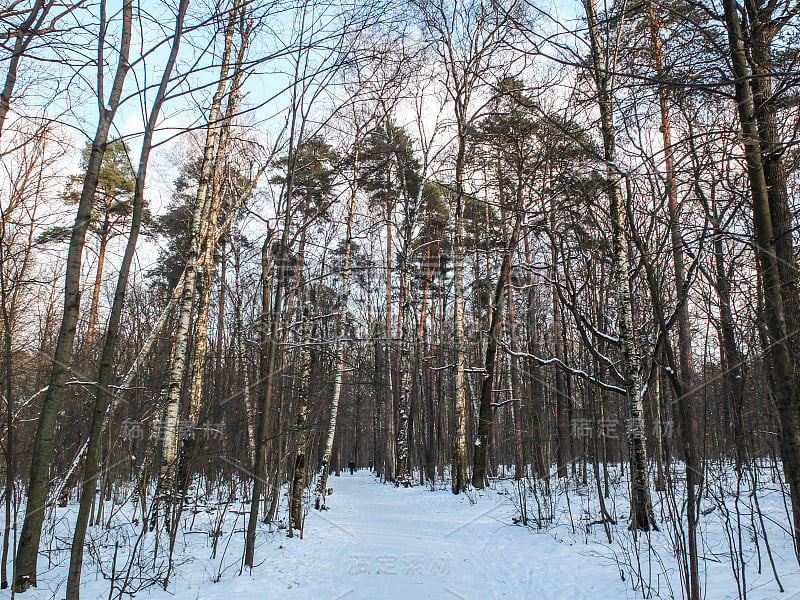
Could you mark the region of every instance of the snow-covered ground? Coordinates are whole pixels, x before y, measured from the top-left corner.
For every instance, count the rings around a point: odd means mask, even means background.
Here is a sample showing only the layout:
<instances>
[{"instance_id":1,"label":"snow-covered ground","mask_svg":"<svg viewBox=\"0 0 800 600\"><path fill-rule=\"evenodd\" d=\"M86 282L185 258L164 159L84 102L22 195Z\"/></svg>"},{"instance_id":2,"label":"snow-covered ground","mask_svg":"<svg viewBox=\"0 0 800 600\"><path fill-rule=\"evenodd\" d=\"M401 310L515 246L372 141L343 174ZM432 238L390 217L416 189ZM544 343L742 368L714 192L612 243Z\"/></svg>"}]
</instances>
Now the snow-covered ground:
<instances>
[{"instance_id":1,"label":"snow-covered ground","mask_svg":"<svg viewBox=\"0 0 800 600\"><path fill-rule=\"evenodd\" d=\"M176 544L174 573L166 590L154 585L135 593L137 598L198 600L291 599L503 599L619 599L643 597L630 573L632 543L625 522L626 506L608 506L621 521L611 529L614 540L610 545L601 525L587 526L592 514L592 487L571 491L571 513L553 511L556 516L544 529L514 525L519 503L518 489L513 481L501 481L489 490L454 497L444 485L436 492L421 486L405 489L379 483L367 470L329 480L334 490L326 511L309 510L302 539L286 537L286 530L261 528L256 551L256 568L240 573L246 509L244 504L204 505L188 511ZM153 533L139 540L139 563L128 572L125 557L137 542L139 528L130 524L131 517L120 512L116 517L122 525L113 529L91 528L92 541L84 569L83 599L108 598L113 578L117 589L112 598L119 597L120 582L129 579L127 598L148 572L163 571L163 555L153 559ZM765 495L761 507L766 515L776 567L786 592L779 593L762 542L760 547L761 573L757 572L755 547L743 536L745 560L752 563L747 574L748 599L800 599L800 576L787 537L780 529L780 495ZM55 533L40 561L40 586L20 597L32 600L63 599L71 519L75 506L57 512ZM723 527L715 527L717 509L703 517L710 527L703 537L705 598L737 598L736 586L726 554L728 547ZM667 528L649 538L654 553L643 552L641 567L654 595L680 598L680 582ZM535 497L527 496L528 511L538 513ZM223 524L212 559L213 531ZM120 540L116 568L114 564L115 540ZM640 536L641 547L646 547L647 537Z\"/></svg>"}]
</instances>

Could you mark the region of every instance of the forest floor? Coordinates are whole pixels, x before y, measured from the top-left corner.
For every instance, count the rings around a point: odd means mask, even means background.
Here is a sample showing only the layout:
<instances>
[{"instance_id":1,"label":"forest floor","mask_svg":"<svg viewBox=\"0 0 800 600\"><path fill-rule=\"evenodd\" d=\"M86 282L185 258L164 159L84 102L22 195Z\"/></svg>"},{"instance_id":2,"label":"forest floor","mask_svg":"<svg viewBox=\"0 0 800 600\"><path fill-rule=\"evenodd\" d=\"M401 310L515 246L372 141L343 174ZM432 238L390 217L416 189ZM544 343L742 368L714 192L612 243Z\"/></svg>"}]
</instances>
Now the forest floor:
<instances>
[{"instance_id":1,"label":"forest floor","mask_svg":"<svg viewBox=\"0 0 800 600\"><path fill-rule=\"evenodd\" d=\"M626 589L615 569L605 570L599 561L588 559L588 550L551 535L537 535L527 528L511 526L514 508L508 496L491 493L473 503L464 495L457 497L444 490L433 492L423 487L404 489L378 484L368 472L362 471L353 476L346 474L331 480L335 492L329 499L330 511L309 513L302 548L295 544L266 569L258 569L266 575L262 584L273 592L268 597L347 599L435 599L626 598ZM248 582L241 581L241 598L248 598ZM588 561L596 567L591 573L581 566Z\"/></svg>"},{"instance_id":2,"label":"forest floor","mask_svg":"<svg viewBox=\"0 0 800 600\"><path fill-rule=\"evenodd\" d=\"M596 516L590 487L559 494L557 505L545 506L554 496L535 498L530 489L525 499L532 518L527 527L516 524L521 497L514 481L496 481L492 489L453 496L444 482L435 490L421 485L406 489L380 483L370 472L365 470L330 478L329 511L308 511L303 537L287 538L286 528L261 526L257 543L255 569L240 572L247 504L239 498L227 503L199 503L186 511L175 548L175 565L166 591L152 580L164 571L166 553L153 555L155 533L144 534L125 508L112 515L112 528L91 527L82 586L83 599L144 597L149 600L359 599L567 599L617 600L642 597L641 582L646 580L650 597L681 598L679 568L672 553L669 530L640 537L639 561L626 528L627 506L611 502L608 510L620 520L610 528L614 541L609 545L603 526L590 522ZM749 600L800 600L800 574L791 554L791 542L779 527L770 527L771 550L786 593L779 593L763 545L755 549L743 528L743 558L748 564L746 588ZM25 600L63 599L72 519L76 506L57 511L40 563L39 587L19 597ZM716 515L725 511L715 510L705 518L710 528L703 535L703 584L706 599L737 598L737 588L726 551L729 547L724 529L713 525ZM783 509L779 494L765 494L761 506L769 523L778 523ZM542 530L536 527L536 517L549 512L553 517ZM133 563L125 564L133 548L142 549ZM5 589L0 599L10 597Z\"/></svg>"}]
</instances>

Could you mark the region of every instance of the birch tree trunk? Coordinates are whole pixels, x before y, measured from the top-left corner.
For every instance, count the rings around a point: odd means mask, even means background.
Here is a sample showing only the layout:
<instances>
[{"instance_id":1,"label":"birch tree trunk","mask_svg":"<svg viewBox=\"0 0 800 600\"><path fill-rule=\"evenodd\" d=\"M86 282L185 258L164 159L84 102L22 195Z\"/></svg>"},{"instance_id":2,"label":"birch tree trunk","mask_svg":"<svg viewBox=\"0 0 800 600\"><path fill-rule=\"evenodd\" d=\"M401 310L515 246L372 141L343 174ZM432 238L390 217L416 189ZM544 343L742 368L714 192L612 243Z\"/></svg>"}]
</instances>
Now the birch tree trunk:
<instances>
[{"instance_id":1,"label":"birch tree trunk","mask_svg":"<svg viewBox=\"0 0 800 600\"><path fill-rule=\"evenodd\" d=\"M392 307L393 244L392 205L392 200L387 198L386 207L386 266L385 279L386 301L386 343L385 347L386 359L385 365L387 386L385 392L385 399L383 409L385 435L383 441L385 451L383 473L385 481L394 481L395 477L396 458L394 434L394 397L395 393L394 366L392 347L393 314Z\"/></svg>"},{"instance_id":2,"label":"birch tree trunk","mask_svg":"<svg viewBox=\"0 0 800 600\"><path fill-rule=\"evenodd\" d=\"M413 234L416 223L418 210L423 198L426 172L422 174L416 197L409 197L406 164L400 164L399 171L404 200L404 221L401 254L402 298L399 349L400 392L398 402L398 420L396 482L406 488L412 485L411 474L410 437L411 415L411 392L412 374L411 358L413 329L411 320L412 302L412 280L413 272L410 266L413 249Z\"/></svg>"},{"instance_id":3,"label":"birch tree trunk","mask_svg":"<svg viewBox=\"0 0 800 600\"><path fill-rule=\"evenodd\" d=\"M455 3L412 0L419 11L423 25L429 32L447 78L447 92L453 104L457 149L454 164L454 202L455 206L452 255L454 292L453 341L455 431L452 466L452 490L456 495L466 490L469 483L467 473L467 436L468 416L465 348L464 303L464 224L466 149L466 143L470 125L469 118L471 97L481 78L488 76L491 55L510 34L509 17L516 8L493 3L487 4L475 2Z\"/></svg>"},{"instance_id":4,"label":"birch tree trunk","mask_svg":"<svg viewBox=\"0 0 800 600\"><path fill-rule=\"evenodd\" d=\"M327 482L330 471L330 466L337 423L338 412L345 367L345 347L344 340L346 329L350 286L351 254L352 250L353 228L358 190L360 135L358 129L356 135L357 139L353 159L353 177L347 217L343 262L342 284L343 288L339 302L335 348L334 353L334 363L336 370L328 424L316 492L315 508L319 510L325 508L325 500L327 493Z\"/></svg>"},{"instance_id":5,"label":"birch tree trunk","mask_svg":"<svg viewBox=\"0 0 800 600\"><path fill-rule=\"evenodd\" d=\"M67 258L64 289L64 311L53 357L48 389L41 408L32 454L26 511L15 562L14 588L16 592L25 592L31 585L36 586L36 572L39 544L50 482L49 466L57 417L63 400L64 388L73 354L73 346L80 307L80 281L82 256L94 198L110 129L120 103L125 79L130 68L128 60L132 36L133 0L124 0L122 14L122 33L119 45L119 57L111 91L106 105L104 90L104 62L106 23L106 1L101 2L101 19L98 42L98 98L99 120L92 144L77 211L76 219L72 229Z\"/></svg>"},{"instance_id":6,"label":"birch tree trunk","mask_svg":"<svg viewBox=\"0 0 800 600\"><path fill-rule=\"evenodd\" d=\"M216 152L219 132L219 117L222 103L228 84L233 38L240 6L240 0L234 0L234 5L230 12L224 34L224 48L217 87L210 107L199 180L191 222L190 245L186 263L183 290L179 306L178 322L175 335L173 360L171 365L162 428L163 437L157 498L159 513L163 511L165 528L170 531L169 507L174 499L176 461L178 453L178 431L181 395L188 351L188 346L197 282L198 267L201 251L203 225L209 212L210 199L209 195L214 166L213 161Z\"/></svg>"},{"instance_id":7,"label":"birch tree trunk","mask_svg":"<svg viewBox=\"0 0 800 600\"><path fill-rule=\"evenodd\" d=\"M464 232L464 172L466 133L462 118L459 123L458 151L456 161L456 192L455 225L453 251L454 289L455 294L454 321L455 409L456 425L452 465L452 493L458 494L466 490L468 485L467 462L467 434L468 416L465 351L464 302L463 262L464 248L463 236Z\"/></svg>"},{"instance_id":8,"label":"birch tree trunk","mask_svg":"<svg viewBox=\"0 0 800 600\"><path fill-rule=\"evenodd\" d=\"M410 470L410 446L409 442L411 375L411 317L412 304L411 273L408 267L410 256L411 234L415 210L407 211L402 257L402 280L401 331L399 365L400 363L400 385L398 403L398 421L396 467L396 483L409 488L412 484Z\"/></svg>"},{"instance_id":9,"label":"birch tree trunk","mask_svg":"<svg viewBox=\"0 0 800 600\"><path fill-rule=\"evenodd\" d=\"M208 330L210 315L211 293L214 282L215 259L218 242L222 234L220 220L224 190L225 168L227 163L226 154L228 150L233 118L238 110L244 74L243 63L248 43L248 32L243 30L240 25L240 42L234 66L234 72L227 95L227 104L224 118L220 126L219 138L213 163L213 170L210 186L210 199L207 218L200 234L204 251L199 263L202 267L202 282L200 300L196 318L195 349L186 426L181 440L176 473L178 477L178 490L182 495L188 489L192 456L195 448L204 388L205 364L209 345ZM227 226L231 221L225 221Z\"/></svg>"},{"instance_id":10,"label":"birch tree trunk","mask_svg":"<svg viewBox=\"0 0 800 600\"><path fill-rule=\"evenodd\" d=\"M145 129L135 183L132 210L131 227L120 267L117 284L106 330L106 336L100 360L96 397L89 437L87 441L80 503L73 538L67 584L66 600L78 600L79 595L85 536L95 495L96 482L99 471L100 451L109 408L113 400L110 387L114 373L114 359L118 343L119 331L125 300L130 269L135 252L144 212L144 193L147 171L153 136L178 54L183 31L184 19L190 0L181 0L177 13L170 53L162 75L159 87ZM124 381L123 389L131 382Z\"/></svg>"},{"instance_id":11,"label":"birch tree trunk","mask_svg":"<svg viewBox=\"0 0 800 600\"><path fill-rule=\"evenodd\" d=\"M633 315L632 297L629 278L629 244L626 235L626 214L620 181L623 176L617 164L615 133L613 121L613 101L609 74L614 70L609 68L601 40L596 9L596 0L583 0L590 39L593 75L596 83L603 141L604 160L606 164L607 190L612 221L613 253L619 332L629 420L627 433L630 465L631 493L631 518L630 529L635 530L646 530L657 529L652 507L649 484L640 365Z\"/></svg>"}]
</instances>

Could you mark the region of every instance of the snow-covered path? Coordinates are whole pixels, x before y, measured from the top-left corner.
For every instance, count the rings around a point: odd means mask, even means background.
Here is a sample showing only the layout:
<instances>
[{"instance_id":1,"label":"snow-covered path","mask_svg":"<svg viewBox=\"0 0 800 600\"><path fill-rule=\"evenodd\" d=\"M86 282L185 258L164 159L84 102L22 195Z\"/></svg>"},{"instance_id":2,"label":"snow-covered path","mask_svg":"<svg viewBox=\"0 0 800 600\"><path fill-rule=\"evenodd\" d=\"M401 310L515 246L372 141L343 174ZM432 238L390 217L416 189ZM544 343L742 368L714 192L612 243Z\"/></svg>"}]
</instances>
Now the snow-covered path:
<instances>
[{"instance_id":1,"label":"snow-covered path","mask_svg":"<svg viewBox=\"0 0 800 600\"><path fill-rule=\"evenodd\" d=\"M254 591L265 592L267 598L328 599L492 599L625 598L630 594L614 568L601 564L599 557L588 557L590 547L559 541L549 534L536 534L525 528L510 526L513 509L508 498L491 493L472 505L468 498L443 491L432 492L424 488L401 489L379 484L365 471L330 479L335 492L329 499L330 510L320 513L312 510L307 519L304 540L267 541L258 549L265 561L251 575L228 579L218 597L226 600L254 598ZM211 597L212 589L200 590L200 598Z\"/></svg>"},{"instance_id":2,"label":"snow-covered path","mask_svg":"<svg viewBox=\"0 0 800 600\"><path fill-rule=\"evenodd\" d=\"M209 533L216 529L220 512L212 506L185 513L184 527L175 548L175 569L167 590L151 584L135 594L138 600L392 600L454 599L471 600L518 599L618 600L637 597L620 578L618 569L593 533L587 546L568 533L571 528L564 524L539 533L512 524L515 511L511 496L494 491L455 496L445 487L436 491L420 486L405 489L379 483L367 470L330 478L329 511L308 511L303 539L286 537L286 530L262 526L257 538L256 567L240 574L247 503L227 511L215 558ZM76 507L71 506L59 512L59 552L40 560L39 587L25 594L26 600L60 600L64 597L69 540ZM81 595L82 599L108 598L114 546L105 537L109 530L92 528L89 536L96 536L84 566ZM133 569L137 580L149 579L148 570ZM104 559L102 569L96 563L98 548ZM118 596L120 574L117 570L114 598ZM141 548L151 547L150 533ZM0 600L8 598L8 590L2 590Z\"/></svg>"},{"instance_id":3,"label":"snow-covered path","mask_svg":"<svg viewBox=\"0 0 800 600\"><path fill-rule=\"evenodd\" d=\"M255 569L241 572L245 521L249 504L244 497L228 505L213 503L192 506L184 515L175 550L175 566L167 591L156 583L164 575L165 555L152 559L155 531L141 541L136 565L128 571L122 556L135 546L142 527L131 522L131 513L120 512L113 528L91 527L80 595L85 600L120 597L121 580L127 581L122 598L142 600L352 600L431 599L618 600L641 597L641 590L635 592L630 568L624 569L627 581L623 581L619 564L631 550L623 505L611 506L618 518L613 545L606 542L601 527L586 528L587 519L594 519L587 488L570 490L574 528L566 509L544 532L513 525L515 485L511 481L498 482L496 490L453 496L444 484L435 492L421 486L405 489L382 484L366 471L329 479L333 491L327 511L309 510L303 539L286 537L286 530L262 526L258 532ZM26 593L25 600L61 600L64 596L72 526L77 506L71 505L55 512L55 535L48 534L39 563L39 587ZM738 597L726 555L727 547L722 527L713 521L720 510L707 515L709 530L703 535L705 589L708 600L726 600ZM679 578L666 528L653 536L651 552L640 553L642 576L649 578L653 597L680 597ZM800 576L793 558L791 538L776 526L770 532L776 565L786 589L785 600L800 598ZM769 569L756 570L759 555L749 547L748 599L771 600L781 597ZM763 491L762 500L769 522L781 523L785 508L781 491ZM114 567L115 542L120 544L120 562ZM10 599L9 590L0 590L0 600ZM209 535L221 526L221 536ZM108 596L113 577L115 593Z\"/></svg>"}]
</instances>

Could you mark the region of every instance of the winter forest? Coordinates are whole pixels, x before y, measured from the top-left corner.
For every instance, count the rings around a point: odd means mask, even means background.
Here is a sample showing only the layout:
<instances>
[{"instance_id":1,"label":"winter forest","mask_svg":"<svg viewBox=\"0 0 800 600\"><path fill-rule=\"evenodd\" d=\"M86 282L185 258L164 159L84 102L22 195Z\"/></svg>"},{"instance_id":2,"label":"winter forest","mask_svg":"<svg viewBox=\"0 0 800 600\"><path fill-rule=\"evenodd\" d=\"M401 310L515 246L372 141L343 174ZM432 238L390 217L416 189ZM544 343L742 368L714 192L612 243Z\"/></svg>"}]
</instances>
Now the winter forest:
<instances>
[{"instance_id":1,"label":"winter forest","mask_svg":"<svg viewBox=\"0 0 800 600\"><path fill-rule=\"evenodd\" d=\"M80 599L419 598L768 599L800 596L800 3L785 0L0 0L0 446L1 598Z\"/></svg>"}]
</instances>

